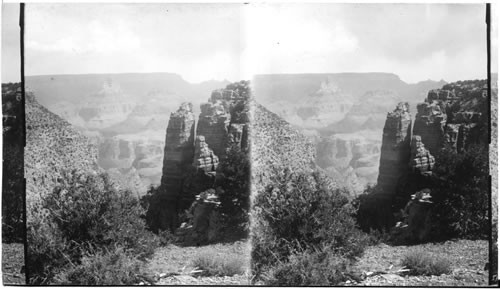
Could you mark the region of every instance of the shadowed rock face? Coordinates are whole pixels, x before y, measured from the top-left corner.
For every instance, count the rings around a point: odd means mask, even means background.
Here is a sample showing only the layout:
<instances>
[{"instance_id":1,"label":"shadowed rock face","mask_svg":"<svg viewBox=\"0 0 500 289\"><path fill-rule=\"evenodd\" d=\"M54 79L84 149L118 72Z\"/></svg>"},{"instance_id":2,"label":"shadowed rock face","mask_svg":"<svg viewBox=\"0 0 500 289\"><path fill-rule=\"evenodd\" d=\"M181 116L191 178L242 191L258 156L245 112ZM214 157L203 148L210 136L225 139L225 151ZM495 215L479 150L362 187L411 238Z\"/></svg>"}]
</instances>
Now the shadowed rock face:
<instances>
[{"instance_id":1,"label":"shadowed rock face","mask_svg":"<svg viewBox=\"0 0 500 289\"><path fill-rule=\"evenodd\" d=\"M182 184L182 180L186 167L192 164L194 153L194 139L195 117L190 103L183 103L177 111L171 114L169 123L167 129L164 154L163 169L161 182L166 199L175 199L180 191Z\"/></svg>"},{"instance_id":2,"label":"shadowed rock face","mask_svg":"<svg viewBox=\"0 0 500 289\"><path fill-rule=\"evenodd\" d=\"M432 154L437 154L438 150L439 150L444 139L446 122L447 122L446 105L444 102L438 101L433 101L430 103L422 103L416 106L418 111L415 119L415 123L413 131L413 134L421 136L422 141Z\"/></svg>"},{"instance_id":3,"label":"shadowed rock face","mask_svg":"<svg viewBox=\"0 0 500 289\"><path fill-rule=\"evenodd\" d=\"M172 113L167 130L164 155L162 179L160 188L161 196L161 204L157 206L158 214L157 218L160 230L169 228L173 230L178 226L177 214L191 205L196 195L214 186L216 173L219 160L223 160L230 146L236 146L245 151L249 146L248 127L248 97L249 83L243 81L229 85L225 88L213 91L209 101L200 105L201 111L197 126L195 126L195 117L190 103L184 103L177 112Z\"/></svg>"},{"instance_id":4,"label":"shadowed rock face","mask_svg":"<svg viewBox=\"0 0 500 289\"><path fill-rule=\"evenodd\" d=\"M200 105L201 111L196 132L199 135L203 135L207 144L213 149L214 153L222 159L225 155L226 145L230 121L232 120L228 108L228 103L221 101L217 101L214 103L210 102Z\"/></svg>"},{"instance_id":5,"label":"shadowed rock face","mask_svg":"<svg viewBox=\"0 0 500 289\"><path fill-rule=\"evenodd\" d=\"M394 193L396 186L399 181L405 174L408 168L408 162L410 155L411 121L411 116L408 103L399 103L395 110L392 112L388 113L386 122L384 127L378 180L377 182L381 189L381 193L390 195Z\"/></svg>"},{"instance_id":6,"label":"shadowed rock face","mask_svg":"<svg viewBox=\"0 0 500 289\"><path fill-rule=\"evenodd\" d=\"M444 85L442 89L434 89L429 92L425 102L417 105L417 113L412 133L411 133L411 120L407 105L400 103L394 112L388 114L383 135L378 182L378 190L371 196L378 201L392 205L392 210L402 209L401 205L407 203L409 195L431 185L428 181L435 164L435 158L448 144L460 154L472 144L479 143L487 143L487 121L485 117L488 107L486 100L487 96L485 87L486 81L482 80L473 81L461 81ZM378 203L373 206L376 210L382 205ZM385 222L385 226L394 224Z\"/></svg>"}]
</instances>

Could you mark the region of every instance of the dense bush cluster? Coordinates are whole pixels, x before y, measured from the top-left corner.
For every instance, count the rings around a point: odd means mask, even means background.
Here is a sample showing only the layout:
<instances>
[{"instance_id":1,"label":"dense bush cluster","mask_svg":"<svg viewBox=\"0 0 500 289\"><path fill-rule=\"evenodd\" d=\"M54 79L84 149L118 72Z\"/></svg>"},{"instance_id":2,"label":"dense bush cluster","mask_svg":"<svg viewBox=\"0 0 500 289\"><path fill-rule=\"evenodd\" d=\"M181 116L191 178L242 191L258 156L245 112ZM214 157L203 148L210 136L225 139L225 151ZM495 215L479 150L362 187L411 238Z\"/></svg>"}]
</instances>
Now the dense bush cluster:
<instances>
[{"instance_id":1,"label":"dense bush cluster","mask_svg":"<svg viewBox=\"0 0 500 289\"><path fill-rule=\"evenodd\" d=\"M233 146L228 151L225 159L222 160L217 169L217 177L216 186L219 188L216 191L221 202L219 210L224 219L225 227L245 235L248 233L249 225L250 193L250 160L247 152L241 150L237 147Z\"/></svg>"},{"instance_id":2,"label":"dense bush cluster","mask_svg":"<svg viewBox=\"0 0 500 289\"><path fill-rule=\"evenodd\" d=\"M345 191L335 188L328 178L320 173L294 172L286 169L281 171L277 170L270 183L263 192L258 192L253 204L254 213L252 236L253 245L252 256L252 269L257 276L273 285L334 285L344 280L343 274L346 270L349 263L356 257L361 255L368 241L366 235L358 230L354 217L354 209L351 205Z\"/></svg>"},{"instance_id":3,"label":"dense bush cluster","mask_svg":"<svg viewBox=\"0 0 500 289\"><path fill-rule=\"evenodd\" d=\"M129 191L118 191L105 174L89 175L71 171L63 174L53 192L43 198L28 225L28 271L30 275L29 284L44 284L56 282L93 285L116 284L132 284L138 281L137 277L140 262L152 255L158 244L158 239L151 233L146 230L144 221L139 217L144 213L138 199L132 196ZM111 272L123 271L120 276ZM109 268L102 271L98 268Z\"/></svg>"},{"instance_id":4,"label":"dense bush cluster","mask_svg":"<svg viewBox=\"0 0 500 289\"><path fill-rule=\"evenodd\" d=\"M457 153L453 148L445 147L436 158L436 166L433 172L432 198L435 205L433 211L433 218L436 222L435 235L449 237L480 238L486 238L490 227L488 215L489 205L489 183L488 146L481 144L471 145L469 149L461 153Z\"/></svg>"}]
</instances>

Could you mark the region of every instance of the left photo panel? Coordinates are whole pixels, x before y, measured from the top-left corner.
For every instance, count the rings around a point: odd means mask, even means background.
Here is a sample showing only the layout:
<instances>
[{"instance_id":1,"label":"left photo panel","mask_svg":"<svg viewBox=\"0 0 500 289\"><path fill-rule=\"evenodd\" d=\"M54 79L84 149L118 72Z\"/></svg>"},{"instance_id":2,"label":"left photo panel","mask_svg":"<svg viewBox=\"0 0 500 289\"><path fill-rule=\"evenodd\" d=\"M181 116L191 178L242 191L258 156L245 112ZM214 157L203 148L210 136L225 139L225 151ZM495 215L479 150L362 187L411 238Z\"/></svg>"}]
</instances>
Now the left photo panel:
<instances>
[{"instance_id":1,"label":"left photo panel","mask_svg":"<svg viewBox=\"0 0 500 289\"><path fill-rule=\"evenodd\" d=\"M21 25L22 21L21 14L21 7L19 3L2 3L2 38L1 56L2 107L3 142L2 183L2 281L4 285L21 285L26 284L25 271L25 242L24 177L23 169L25 132L24 127L24 110L23 89L21 73Z\"/></svg>"},{"instance_id":2,"label":"left photo panel","mask_svg":"<svg viewBox=\"0 0 500 289\"><path fill-rule=\"evenodd\" d=\"M29 285L249 285L250 258L249 223L250 164L249 126L250 82L240 75L241 4L28 4L24 9L26 146L24 152L24 176L26 180L26 231L27 241L26 276Z\"/></svg>"}]
</instances>

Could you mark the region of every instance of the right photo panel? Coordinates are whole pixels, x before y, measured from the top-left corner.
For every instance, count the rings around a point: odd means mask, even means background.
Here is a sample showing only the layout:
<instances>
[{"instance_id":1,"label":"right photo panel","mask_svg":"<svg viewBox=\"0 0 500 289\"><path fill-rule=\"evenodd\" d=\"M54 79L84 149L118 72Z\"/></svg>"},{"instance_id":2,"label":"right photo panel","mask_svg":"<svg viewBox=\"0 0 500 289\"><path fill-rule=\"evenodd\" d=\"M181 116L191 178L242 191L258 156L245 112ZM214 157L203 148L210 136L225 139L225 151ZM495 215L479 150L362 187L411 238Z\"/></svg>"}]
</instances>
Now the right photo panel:
<instances>
[{"instance_id":1,"label":"right photo panel","mask_svg":"<svg viewBox=\"0 0 500 289\"><path fill-rule=\"evenodd\" d=\"M253 80L254 102L252 108L252 187L251 206L252 274L255 284L274 286L484 286L497 283L497 193L497 177L490 185L490 163L496 174L497 88L496 42L498 30L488 24L493 10L485 4L298 4L294 5L272 4L254 7L248 34L252 46L249 53L251 70L255 73ZM488 44L494 46L493 61L488 56Z\"/></svg>"}]
</instances>

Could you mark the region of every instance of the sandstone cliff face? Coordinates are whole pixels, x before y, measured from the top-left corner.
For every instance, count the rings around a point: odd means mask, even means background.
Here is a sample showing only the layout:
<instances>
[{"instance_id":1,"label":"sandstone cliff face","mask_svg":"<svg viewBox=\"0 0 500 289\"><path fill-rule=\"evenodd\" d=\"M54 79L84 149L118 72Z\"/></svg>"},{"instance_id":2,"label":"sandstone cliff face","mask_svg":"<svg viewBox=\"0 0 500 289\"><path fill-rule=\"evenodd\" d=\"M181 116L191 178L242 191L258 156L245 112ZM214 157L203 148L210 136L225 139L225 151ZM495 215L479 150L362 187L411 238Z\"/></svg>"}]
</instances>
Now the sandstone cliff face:
<instances>
[{"instance_id":1,"label":"sandstone cliff face","mask_svg":"<svg viewBox=\"0 0 500 289\"><path fill-rule=\"evenodd\" d=\"M413 131L413 135L419 135L422 141L432 154L436 154L440 148L444 139L446 123L447 123L446 104L441 101L433 101L430 103L426 102L417 105L417 114L415 119L415 123Z\"/></svg>"},{"instance_id":2,"label":"sandstone cliff face","mask_svg":"<svg viewBox=\"0 0 500 289\"><path fill-rule=\"evenodd\" d=\"M444 144L448 143L459 152L466 148L469 144L477 141L480 133L480 127L478 124L482 121L482 117L487 108L485 101L487 97L486 81L459 81L459 82L447 84L441 89L430 90L424 103L418 105L419 112L417 114L413 134L422 136L422 141L429 150L431 154L437 154Z\"/></svg>"},{"instance_id":3,"label":"sandstone cliff face","mask_svg":"<svg viewBox=\"0 0 500 289\"><path fill-rule=\"evenodd\" d=\"M421 174L429 174L431 173L435 163L435 159L425 147L422 141L420 136L414 134L411 141L411 153L410 166L413 172L417 172Z\"/></svg>"},{"instance_id":4,"label":"sandstone cliff face","mask_svg":"<svg viewBox=\"0 0 500 289\"><path fill-rule=\"evenodd\" d=\"M387 194L394 194L399 181L410 172L416 172L423 175L431 174L435 161L434 156L438 154L445 144L449 144L459 152L471 144L479 140L481 131L479 123L483 120L482 114L488 107L484 104L486 97L484 87L485 81L464 81L445 85L442 89L434 89L429 92L424 102L417 105L417 112L412 132L410 133L411 118L407 106L400 104L393 113L389 113L385 124L378 184Z\"/></svg>"},{"instance_id":5,"label":"sandstone cliff face","mask_svg":"<svg viewBox=\"0 0 500 289\"><path fill-rule=\"evenodd\" d=\"M200 105L201 111L196 131L196 135L203 135L207 143L213 150L216 155L222 158L225 154L229 126L231 119L228 106L226 102L217 101L214 103L210 102Z\"/></svg>"},{"instance_id":6,"label":"sandstone cliff face","mask_svg":"<svg viewBox=\"0 0 500 289\"><path fill-rule=\"evenodd\" d=\"M371 194L370 198L385 195L385 199L382 203L392 206L389 210L401 209L408 201L409 194L426 188L436 162L435 158L445 146L450 146L459 153L472 144L480 142L486 142L487 119L484 117L488 107L486 99L485 81L462 81L445 85L442 89L434 89L429 92L424 103L418 104L413 131L411 131L411 118L406 105L400 104L393 113L388 114L383 136L378 185L375 194ZM391 215L379 216L383 221L383 226L390 225L393 220ZM373 207L380 207L379 203Z\"/></svg>"},{"instance_id":7,"label":"sandstone cliff face","mask_svg":"<svg viewBox=\"0 0 500 289\"><path fill-rule=\"evenodd\" d=\"M205 140L204 136L196 136L195 148L194 161L193 166L197 169L202 170L206 173L215 173L219 160L218 158L208 146Z\"/></svg>"},{"instance_id":8,"label":"sandstone cliff face","mask_svg":"<svg viewBox=\"0 0 500 289\"><path fill-rule=\"evenodd\" d=\"M165 144L164 156L161 185L164 189L164 196L168 199L175 200L182 187L182 181L186 167L192 164L194 153L194 139L195 117L190 103L184 103L177 111L171 114L169 123L167 129Z\"/></svg>"},{"instance_id":9,"label":"sandstone cliff face","mask_svg":"<svg viewBox=\"0 0 500 289\"><path fill-rule=\"evenodd\" d=\"M392 112L388 113L386 122L384 127L380 161L379 174L377 183L381 189L381 193L389 195L393 194L397 184L407 171L410 152L411 126L411 116L408 103L399 103L395 110Z\"/></svg>"},{"instance_id":10,"label":"sandstone cliff face","mask_svg":"<svg viewBox=\"0 0 500 289\"><path fill-rule=\"evenodd\" d=\"M249 146L248 110L249 82L242 81L228 86L224 89L214 90L208 102L200 105L201 110L198 122L195 126L195 119L191 104L183 104L179 110L171 115L167 132L165 146L162 179L160 189L163 204L160 209L160 222L158 226L161 230L169 228L173 230L178 226L177 214L189 207L197 195L206 190L212 189L215 183L218 164L225 158L228 150L234 145L242 150L247 150Z\"/></svg>"}]
</instances>

